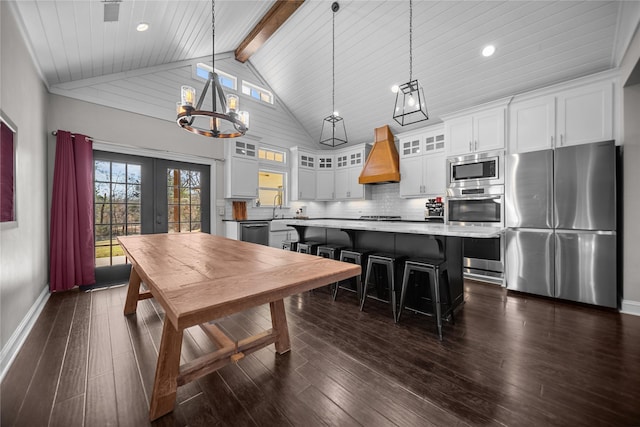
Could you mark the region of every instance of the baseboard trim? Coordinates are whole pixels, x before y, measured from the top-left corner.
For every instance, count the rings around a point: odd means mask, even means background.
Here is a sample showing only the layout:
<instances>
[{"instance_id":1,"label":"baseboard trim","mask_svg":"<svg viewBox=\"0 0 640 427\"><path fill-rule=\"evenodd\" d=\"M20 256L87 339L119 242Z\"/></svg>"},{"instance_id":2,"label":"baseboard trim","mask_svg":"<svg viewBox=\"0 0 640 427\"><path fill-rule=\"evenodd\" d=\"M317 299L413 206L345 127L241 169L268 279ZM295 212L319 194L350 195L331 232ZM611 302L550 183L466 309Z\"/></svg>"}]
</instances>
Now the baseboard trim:
<instances>
[{"instance_id":1,"label":"baseboard trim","mask_svg":"<svg viewBox=\"0 0 640 427\"><path fill-rule=\"evenodd\" d=\"M4 377L35 323L43 309L50 295L49 288L48 283L16 329L0 353L0 382Z\"/></svg>"},{"instance_id":2,"label":"baseboard trim","mask_svg":"<svg viewBox=\"0 0 640 427\"><path fill-rule=\"evenodd\" d=\"M640 316L640 302L631 300L625 300L623 299L621 303L621 307L620 312L622 313Z\"/></svg>"}]
</instances>

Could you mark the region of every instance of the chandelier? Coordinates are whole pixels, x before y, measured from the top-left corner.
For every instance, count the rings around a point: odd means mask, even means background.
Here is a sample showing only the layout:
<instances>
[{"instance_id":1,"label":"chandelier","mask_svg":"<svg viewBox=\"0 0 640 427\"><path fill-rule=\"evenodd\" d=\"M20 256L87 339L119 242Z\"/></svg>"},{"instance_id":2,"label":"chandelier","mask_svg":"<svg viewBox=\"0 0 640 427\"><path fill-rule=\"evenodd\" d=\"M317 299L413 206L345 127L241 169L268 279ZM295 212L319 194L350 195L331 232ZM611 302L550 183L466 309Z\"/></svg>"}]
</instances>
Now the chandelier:
<instances>
[{"instance_id":1,"label":"chandelier","mask_svg":"<svg viewBox=\"0 0 640 427\"><path fill-rule=\"evenodd\" d=\"M426 105L423 90L417 79L413 81L412 70L413 66L412 55L412 0L410 0L410 20L409 33L410 37L409 50L409 66L410 70L409 81L401 85L397 88L396 99L393 119L402 126L412 124L429 119Z\"/></svg>"},{"instance_id":2,"label":"chandelier","mask_svg":"<svg viewBox=\"0 0 640 427\"><path fill-rule=\"evenodd\" d=\"M242 136L247 132L249 123L249 112L239 110L239 97L234 94L224 94L215 69L215 0L212 0L211 12L212 20L212 67L205 85L198 101L195 104L196 92L193 87L185 85L181 86L181 101L177 103L177 124L182 128L190 132L200 135L215 138L233 138ZM211 89L212 107L211 111L203 110L202 106L209 89Z\"/></svg>"},{"instance_id":3,"label":"chandelier","mask_svg":"<svg viewBox=\"0 0 640 427\"><path fill-rule=\"evenodd\" d=\"M332 114L323 119L321 134L319 143L328 146L335 147L347 143L346 129L345 127L344 120L335 109L335 15L339 8L338 2L334 2L331 6L331 10L333 11L332 24L332 110Z\"/></svg>"}]
</instances>

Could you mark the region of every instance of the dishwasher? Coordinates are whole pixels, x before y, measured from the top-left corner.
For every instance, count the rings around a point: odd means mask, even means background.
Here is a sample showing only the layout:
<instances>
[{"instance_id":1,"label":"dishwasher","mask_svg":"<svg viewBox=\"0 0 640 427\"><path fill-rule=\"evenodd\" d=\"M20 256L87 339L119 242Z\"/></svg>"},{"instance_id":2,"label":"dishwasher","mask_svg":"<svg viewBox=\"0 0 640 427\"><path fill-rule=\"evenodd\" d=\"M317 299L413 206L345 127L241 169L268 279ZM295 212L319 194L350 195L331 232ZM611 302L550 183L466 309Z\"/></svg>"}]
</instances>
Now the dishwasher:
<instances>
[{"instance_id":1,"label":"dishwasher","mask_svg":"<svg viewBox=\"0 0 640 427\"><path fill-rule=\"evenodd\" d=\"M267 246L269 245L269 222L248 222L244 223L239 223L239 240L247 242L259 244Z\"/></svg>"}]
</instances>

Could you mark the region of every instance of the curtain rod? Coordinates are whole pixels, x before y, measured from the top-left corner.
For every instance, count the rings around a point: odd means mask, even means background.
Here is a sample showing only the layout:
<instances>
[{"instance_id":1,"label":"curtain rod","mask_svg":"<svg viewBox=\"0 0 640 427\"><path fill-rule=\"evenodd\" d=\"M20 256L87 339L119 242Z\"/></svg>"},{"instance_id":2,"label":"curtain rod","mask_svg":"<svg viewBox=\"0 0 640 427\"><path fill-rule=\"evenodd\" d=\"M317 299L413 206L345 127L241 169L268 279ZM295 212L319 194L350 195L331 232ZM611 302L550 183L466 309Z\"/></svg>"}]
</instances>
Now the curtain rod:
<instances>
[{"instance_id":1,"label":"curtain rod","mask_svg":"<svg viewBox=\"0 0 640 427\"><path fill-rule=\"evenodd\" d=\"M99 140L91 137L87 137L91 142L100 144L104 144L116 147L120 147L125 149L144 150L178 156L190 157L216 161L224 163L226 159L222 158L208 157L204 156L181 153L172 152L167 150L161 150L153 148L141 147L118 143L113 142L104 140ZM55 130L50 133L54 136L57 136L57 131ZM76 137L74 133L71 133L72 137Z\"/></svg>"},{"instance_id":2,"label":"curtain rod","mask_svg":"<svg viewBox=\"0 0 640 427\"><path fill-rule=\"evenodd\" d=\"M57 131L53 131L50 133L54 136L57 136ZM93 142L95 141L92 137L88 137L87 135L87 139ZM73 137L77 136L73 133L71 133L71 136ZM96 141L95 142L99 142L100 141Z\"/></svg>"}]
</instances>

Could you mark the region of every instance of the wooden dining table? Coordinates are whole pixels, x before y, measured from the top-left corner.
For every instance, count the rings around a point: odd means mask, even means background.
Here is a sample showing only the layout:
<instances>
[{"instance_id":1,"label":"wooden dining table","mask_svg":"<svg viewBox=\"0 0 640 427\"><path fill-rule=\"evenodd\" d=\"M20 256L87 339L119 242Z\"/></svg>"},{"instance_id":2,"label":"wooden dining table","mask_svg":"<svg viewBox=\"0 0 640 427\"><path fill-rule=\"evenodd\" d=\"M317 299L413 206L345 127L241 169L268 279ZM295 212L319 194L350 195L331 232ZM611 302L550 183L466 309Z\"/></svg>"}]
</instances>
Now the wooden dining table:
<instances>
[{"instance_id":1,"label":"wooden dining table","mask_svg":"<svg viewBox=\"0 0 640 427\"><path fill-rule=\"evenodd\" d=\"M282 354L291 350L283 298L362 274L360 266L306 254L302 254L202 233L173 233L117 237L132 267L124 310L125 315L136 313L137 301L154 297L165 311L165 316L151 400L149 417L152 421L173 411L178 387L241 359L248 354L271 344L275 344L276 353ZM269 303L272 323L272 328L254 336L240 339L228 336L211 321L257 306ZM180 366L180 357L184 329L199 325L214 344L217 349ZM142 281L148 290L140 290Z\"/></svg>"}]
</instances>

